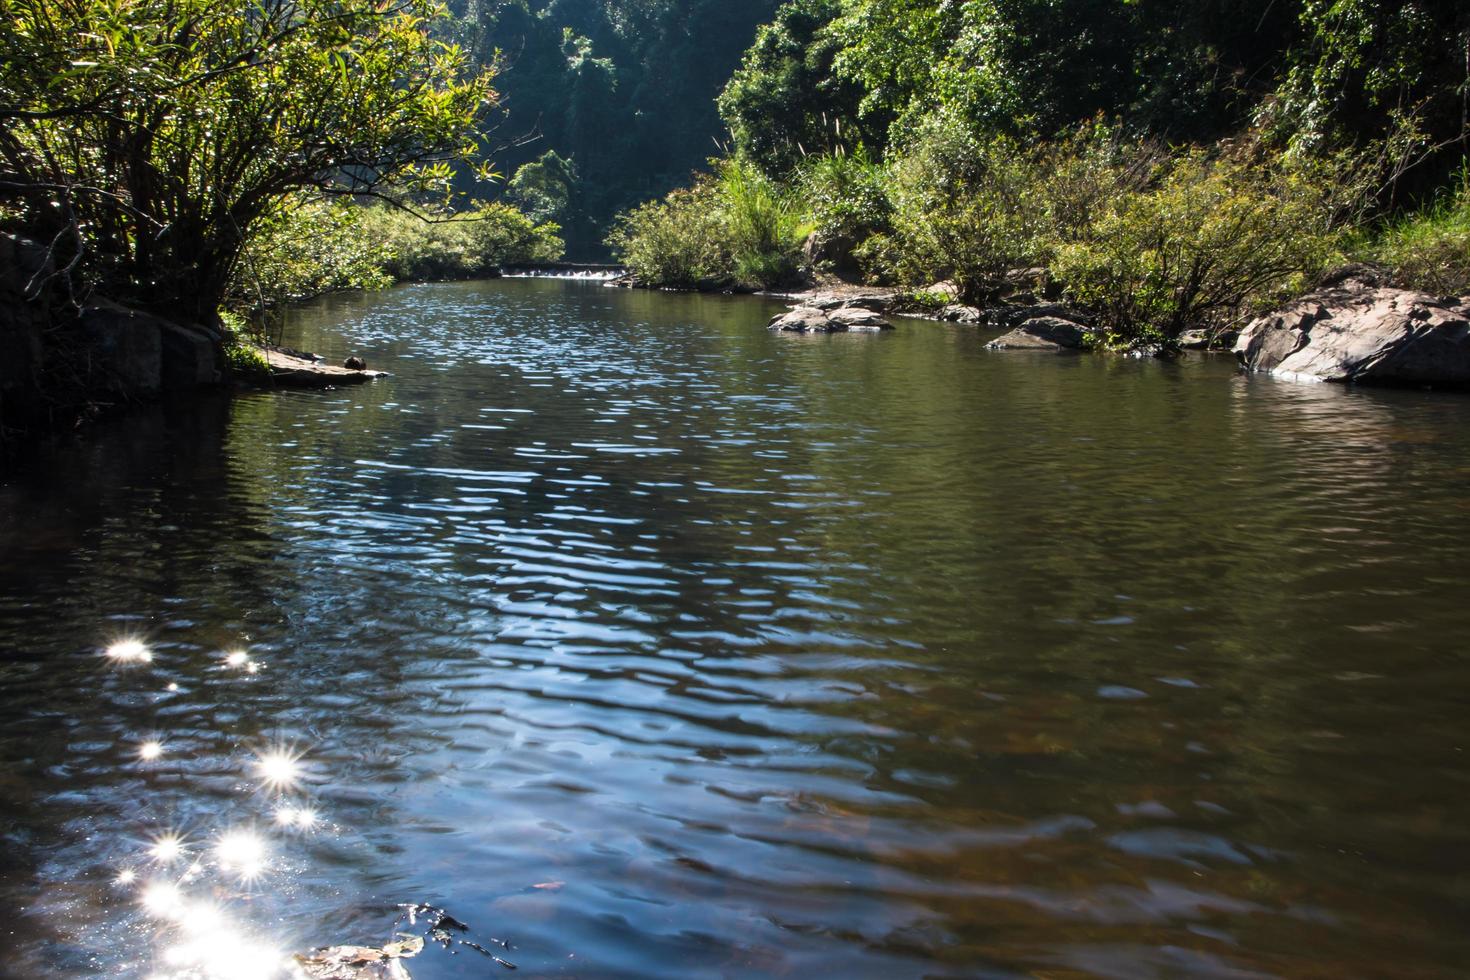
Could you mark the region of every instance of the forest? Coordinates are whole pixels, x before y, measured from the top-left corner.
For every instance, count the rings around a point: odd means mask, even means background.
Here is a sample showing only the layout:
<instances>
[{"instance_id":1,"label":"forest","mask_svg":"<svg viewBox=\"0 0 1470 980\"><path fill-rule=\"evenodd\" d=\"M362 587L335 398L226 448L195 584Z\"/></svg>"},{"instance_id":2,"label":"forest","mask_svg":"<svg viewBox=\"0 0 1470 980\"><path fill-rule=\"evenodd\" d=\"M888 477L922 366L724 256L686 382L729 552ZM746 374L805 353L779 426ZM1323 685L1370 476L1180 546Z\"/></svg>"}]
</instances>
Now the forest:
<instances>
[{"instance_id":1,"label":"forest","mask_svg":"<svg viewBox=\"0 0 1470 980\"><path fill-rule=\"evenodd\" d=\"M1003 0L939 3L916 0L790 0L764 27L717 101L732 136L731 151L688 187L622 216L610 242L647 282L670 285L716 284L768 288L796 281L811 263L851 278L909 288L917 305L943 300L926 286L944 281L971 303L995 302L1029 269L1025 283L1091 310L1112 344L1171 343L1186 327L1225 327L1301 291L1325 270L1351 260L1378 263L1405 285L1454 296L1470 290L1470 180L1465 169L1470 117L1470 8L1451 2L1217 0L1206 3Z\"/></svg>"},{"instance_id":2,"label":"forest","mask_svg":"<svg viewBox=\"0 0 1470 980\"><path fill-rule=\"evenodd\" d=\"M402 281L487 276L505 262L617 259L645 286L731 290L790 288L824 275L903 288L917 308L940 301L934 283L980 305L1022 286L1092 310L1110 343L1169 342L1188 326L1222 327L1303 289L1326 269L1349 260L1378 263L1405 284L1451 295L1470 291L1470 8L1453 0L1216 0L1190 4L1159 0L750 0L398 0L0 0L0 228L19 250L3 292L55 326L95 297L202 325L250 367L245 325L306 296ZM81 340L36 323L7 326L15 350L0 384L12 426L28 412L23 395L76 381Z\"/></svg>"}]
</instances>

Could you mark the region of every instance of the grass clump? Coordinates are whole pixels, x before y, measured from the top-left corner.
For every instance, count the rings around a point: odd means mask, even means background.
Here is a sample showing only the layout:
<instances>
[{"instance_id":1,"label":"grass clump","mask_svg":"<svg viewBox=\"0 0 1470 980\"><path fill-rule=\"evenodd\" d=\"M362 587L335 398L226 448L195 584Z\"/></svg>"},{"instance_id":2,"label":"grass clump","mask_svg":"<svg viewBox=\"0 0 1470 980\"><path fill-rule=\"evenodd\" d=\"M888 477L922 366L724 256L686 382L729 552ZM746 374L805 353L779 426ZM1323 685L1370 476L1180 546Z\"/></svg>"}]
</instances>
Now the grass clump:
<instances>
[{"instance_id":1,"label":"grass clump","mask_svg":"<svg viewBox=\"0 0 1470 980\"><path fill-rule=\"evenodd\" d=\"M251 336L250 324L245 318L229 310L220 311L220 320L225 332L224 352L229 373L232 378L257 383L264 383L270 380L271 369L264 353Z\"/></svg>"},{"instance_id":2,"label":"grass clump","mask_svg":"<svg viewBox=\"0 0 1470 980\"><path fill-rule=\"evenodd\" d=\"M1445 296L1461 296L1470 294L1470 165L1461 170L1456 186L1427 209L1388 226L1369 250L1370 257L1392 269L1396 279L1406 286Z\"/></svg>"}]
</instances>

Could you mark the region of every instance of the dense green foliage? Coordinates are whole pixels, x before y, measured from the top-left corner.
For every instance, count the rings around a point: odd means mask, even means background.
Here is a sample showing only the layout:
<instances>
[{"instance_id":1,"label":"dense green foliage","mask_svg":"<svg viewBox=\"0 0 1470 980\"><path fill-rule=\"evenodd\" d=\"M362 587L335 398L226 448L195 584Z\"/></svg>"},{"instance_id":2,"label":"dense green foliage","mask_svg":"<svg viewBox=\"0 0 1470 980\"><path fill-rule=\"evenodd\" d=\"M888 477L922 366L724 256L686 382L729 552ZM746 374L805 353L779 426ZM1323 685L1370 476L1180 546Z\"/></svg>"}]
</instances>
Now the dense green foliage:
<instances>
[{"instance_id":1,"label":"dense green foliage","mask_svg":"<svg viewBox=\"0 0 1470 980\"><path fill-rule=\"evenodd\" d=\"M762 24L778 8L775 0L451 0L457 36L483 64L497 64L504 117L498 133L512 144L498 153L497 164L511 182L512 198L538 217L563 224L571 253L583 259L601 254L603 232L616 212L687 182L726 134L713 102ZM565 197L554 212L539 209L548 167L555 171L553 197ZM522 178L527 166L540 172Z\"/></svg>"},{"instance_id":2,"label":"dense green foliage","mask_svg":"<svg viewBox=\"0 0 1470 980\"><path fill-rule=\"evenodd\" d=\"M970 302L996 302L1024 278L1085 307L1115 342L1173 338L1187 327L1225 325L1301 287L1358 243L1409 281L1457 290L1466 267L1465 194L1444 196L1420 219L1392 218L1436 188L1465 155L1470 128L1470 6L1448 0L1377 3L1370 0L1134 0L787 0L760 33L718 102L739 156L797 194L816 231L812 251L828 269L923 290L947 280ZM639 239L637 223L624 225L618 245L650 271L658 268L653 241ZM682 222L662 226L664 247L678 251Z\"/></svg>"},{"instance_id":3,"label":"dense green foliage","mask_svg":"<svg viewBox=\"0 0 1470 980\"><path fill-rule=\"evenodd\" d=\"M1077 303L1096 312L1101 326L1121 340L1152 339L1169 341L1189 327L1217 328L1303 289L1338 255L1332 188L1317 172L1302 173L1273 164L1193 153L1171 162L1164 177L1147 187L1101 200L1094 219L1070 240L1060 239L1050 269Z\"/></svg>"},{"instance_id":4,"label":"dense green foliage","mask_svg":"<svg viewBox=\"0 0 1470 980\"><path fill-rule=\"evenodd\" d=\"M396 208L305 198L275 214L250 237L232 283L230 304L241 309L264 310L292 301L340 290L383 288L395 282L464 279L493 274L500 265L557 261L563 254L556 224L536 224L529 216L505 204L491 204L436 220Z\"/></svg>"},{"instance_id":5,"label":"dense green foliage","mask_svg":"<svg viewBox=\"0 0 1470 980\"><path fill-rule=\"evenodd\" d=\"M473 69L464 51L431 38L426 23L436 12L429 0L409 0L390 6L371 0L259 0L245 5L217 0L0 0L0 190L20 231L53 247L78 281L140 306L196 319L211 319L229 287L244 243L257 227L276 219L283 202L307 187L326 194L376 194L393 187L424 191L448 185L451 162L479 155L474 121L493 96L488 74Z\"/></svg>"},{"instance_id":6,"label":"dense green foliage","mask_svg":"<svg viewBox=\"0 0 1470 980\"><path fill-rule=\"evenodd\" d=\"M1052 134L1099 112L1122 117L1133 130L1185 140L1218 136L1245 121L1300 32L1294 4L1263 0L1182 4L1168 0L994 0L942 3L931 0L790 0L762 33L720 101L739 148L772 170L787 170L802 156L861 141L875 148L904 142L923 117L943 107L987 131L1019 135Z\"/></svg>"},{"instance_id":7,"label":"dense green foliage","mask_svg":"<svg viewBox=\"0 0 1470 980\"><path fill-rule=\"evenodd\" d=\"M719 107L735 142L745 155L770 172L787 173L806 157L834 154L849 146L881 138L882 131L859 121L858 107L864 90L855 82L837 76L832 67L840 46L825 29L841 10L841 0L790 0L777 11L773 22L762 27L741 66L719 96Z\"/></svg>"}]
</instances>

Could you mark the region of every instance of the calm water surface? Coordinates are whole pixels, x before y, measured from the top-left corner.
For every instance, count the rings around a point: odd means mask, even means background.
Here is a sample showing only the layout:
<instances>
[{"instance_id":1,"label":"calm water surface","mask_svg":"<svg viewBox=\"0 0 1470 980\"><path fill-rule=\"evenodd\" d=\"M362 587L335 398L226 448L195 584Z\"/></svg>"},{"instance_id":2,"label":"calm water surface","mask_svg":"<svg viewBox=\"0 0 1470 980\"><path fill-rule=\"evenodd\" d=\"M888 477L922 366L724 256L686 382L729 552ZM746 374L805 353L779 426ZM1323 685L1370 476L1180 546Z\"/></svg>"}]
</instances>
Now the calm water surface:
<instances>
[{"instance_id":1,"label":"calm water surface","mask_svg":"<svg viewBox=\"0 0 1470 980\"><path fill-rule=\"evenodd\" d=\"M403 902L442 904L525 977L1446 977L1470 973L1470 398L1248 380L1222 361L1157 362L988 352L975 329L907 322L890 336L771 337L766 301L634 293L563 281L419 286L305 309L287 338L336 358L359 352L394 376L359 390L236 396L183 419L134 415L0 485L0 892L10 909L1 968L12 976L255 977L282 951L393 939ZM418 979L510 975L469 947L431 948L407 964ZM148 644L150 662L103 654L129 637Z\"/></svg>"}]
</instances>

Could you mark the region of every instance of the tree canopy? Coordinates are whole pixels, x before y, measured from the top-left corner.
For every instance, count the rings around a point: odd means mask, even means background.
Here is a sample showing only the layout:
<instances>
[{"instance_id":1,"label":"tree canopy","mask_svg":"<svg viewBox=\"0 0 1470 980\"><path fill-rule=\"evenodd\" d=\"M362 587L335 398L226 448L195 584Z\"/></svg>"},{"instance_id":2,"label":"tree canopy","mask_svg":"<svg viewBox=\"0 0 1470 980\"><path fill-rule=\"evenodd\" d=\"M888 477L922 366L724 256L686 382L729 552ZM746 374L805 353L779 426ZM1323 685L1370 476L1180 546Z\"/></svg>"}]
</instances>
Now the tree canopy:
<instances>
[{"instance_id":1,"label":"tree canopy","mask_svg":"<svg viewBox=\"0 0 1470 980\"><path fill-rule=\"evenodd\" d=\"M438 13L430 0L249 0L0 0L0 197L9 223L48 244L64 269L81 269L111 296L162 312L198 319L213 318L250 229L293 193L309 187L328 194L374 195L447 186L452 164L482 155L475 122L494 99L489 71L473 68L465 51L432 37L427 26Z\"/></svg>"},{"instance_id":2,"label":"tree canopy","mask_svg":"<svg viewBox=\"0 0 1470 980\"><path fill-rule=\"evenodd\" d=\"M776 11L777 0L452 0L455 34L482 64L499 64L503 69L496 82L502 93L503 133L524 140L496 161L512 177L523 166L545 164L548 151L569 164L576 178L567 183L568 199L559 217L573 253L600 252L602 232L615 212L687 181L691 173L719 150L726 131L713 102L763 22Z\"/></svg>"},{"instance_id":3,"label":"tree canopy","mask_svg":"<svg viewBox=\"0 0 1470 980\"><path fill-rule=\"evenodd\" d=\"M739 148L771 170L786 171L802 156L830 148L832 132L847 133L846 148L860 140L876 150L906 140L925 116L939 111L968 120L976 131L1047 138L1097 114L1118 120L1130 131L1184 143L1219 139L1264 118L1287 140L1315 148L1379 138L1412 113L1431 142L1460 139L1470 118L1470 7L1457 0L1414 0L1393 4L1367 0L1131 0L788 0L756 41L719 101Z\"/></svg>"}]
</instances>

